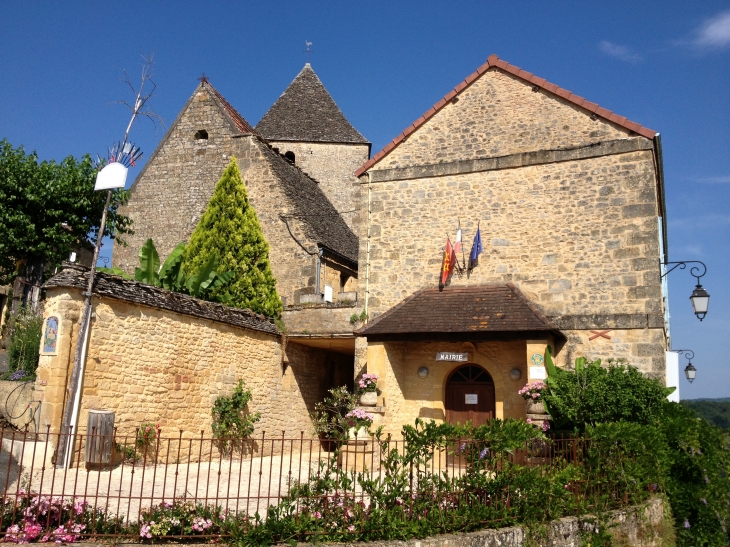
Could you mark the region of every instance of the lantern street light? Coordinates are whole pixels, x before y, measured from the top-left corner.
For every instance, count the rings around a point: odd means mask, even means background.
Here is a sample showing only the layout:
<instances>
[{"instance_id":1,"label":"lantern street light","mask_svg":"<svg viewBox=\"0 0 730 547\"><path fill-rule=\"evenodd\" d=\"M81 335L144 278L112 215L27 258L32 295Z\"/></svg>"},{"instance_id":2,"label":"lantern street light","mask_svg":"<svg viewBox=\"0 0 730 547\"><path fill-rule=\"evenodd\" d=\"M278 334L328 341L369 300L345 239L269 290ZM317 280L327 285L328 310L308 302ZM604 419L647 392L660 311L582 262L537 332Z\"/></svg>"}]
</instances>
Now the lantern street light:
<instances>
[{"instance_id":1,"label":"lantern street light","mask_svg":"<svg viewBox=\"0 0 730 547\"><path fill-rule=\"evenodd\" d=\"M692 350L685 349L681 350L670 350L684 356L688 359L688 365L685 367L684 372L687 380L691 383L695 380L696 376L696 369L692 363L691 364L691 359L694 358L694 353Z\"/></svg>"},{"instance_id":2,"label":"lantern street light","mask_svg":"<svg viewBox=\"0 0 730 547\"><path fill-rule=\"evenodd\" d=\"M706 274L706 265L700 261L681 261L677 262L662 262L661 265L675 265L660 276L663 278L676 268L685 269L688 264L700 264L702 267L702 273L699 273L701 269L697 266L692 266L689 273L697 279L697 284L690 298L695 314L701 322L706 315L708 310L710 294L704 289L700 283L700 278Z\"/></svg>"}]
</instances>

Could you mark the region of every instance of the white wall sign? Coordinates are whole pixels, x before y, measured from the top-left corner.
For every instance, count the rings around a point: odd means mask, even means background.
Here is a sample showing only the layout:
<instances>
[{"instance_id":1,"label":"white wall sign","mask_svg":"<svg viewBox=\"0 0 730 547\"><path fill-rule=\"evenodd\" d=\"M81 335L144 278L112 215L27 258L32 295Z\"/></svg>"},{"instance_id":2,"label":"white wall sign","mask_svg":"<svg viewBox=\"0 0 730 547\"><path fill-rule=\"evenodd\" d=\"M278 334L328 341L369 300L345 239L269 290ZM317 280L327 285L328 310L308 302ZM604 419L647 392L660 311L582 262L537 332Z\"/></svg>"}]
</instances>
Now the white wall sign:
<instances>
[{"instance_id":1,"label":"white wall sign","mask_svg":"<svg viewBox=\"0 0 730 547\"><path fill-rule=\"evenodd\" d=\"M529 380L542 380L547 377L546 368L541 366L540 367L534 366L529 366Z\"/></svg>"},{"instance_id":2,"label":"white wall sign","mask_svg":"<svg viewBox=\"0 0 730 547\"><path fill-rule=\"evenodd\" d=\"M468 362L468 353L439 352L438 352L436 356L436 361L464 362Z\"/></svg>"},{"instance_id":3,"label":"white wall sign","mask_svg":"<svg viewBox=\"0 0 730 547\"><path fill-rule=\"evenodd\" d=\"M470 405L474 405L478 404L478 394L465 394L465 404Z\"/></svg>"},{"instance_id":4,"label":"white wall sign","mask_svg":"<svg viewBox=\"0 0 730 547\"><path fill-rule=\"evenodd\" d=\"M113 162L106 165L97 175L95 186L94 190L98 191L99 190L121 188L125 187L128 169L120 163Z\"/></svg>"}]
</instances>

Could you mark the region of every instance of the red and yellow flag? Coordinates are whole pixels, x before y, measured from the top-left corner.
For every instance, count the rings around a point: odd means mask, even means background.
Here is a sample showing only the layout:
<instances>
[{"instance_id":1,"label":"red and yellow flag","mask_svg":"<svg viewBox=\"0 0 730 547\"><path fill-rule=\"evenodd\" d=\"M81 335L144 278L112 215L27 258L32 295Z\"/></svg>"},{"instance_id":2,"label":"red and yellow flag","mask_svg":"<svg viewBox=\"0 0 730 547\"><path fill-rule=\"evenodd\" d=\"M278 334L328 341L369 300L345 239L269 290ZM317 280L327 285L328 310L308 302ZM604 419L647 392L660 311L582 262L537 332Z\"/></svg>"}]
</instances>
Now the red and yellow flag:
<instances>
[{"instance_id":1,"label":"red and yellow flag","mask_svg":"<svg viewBox=\"0 0 730 547\"><path fill-rule=\"evenodd\" d=\"M445 247L441 271L440 282L440 287L442 288L446 285L454 270L457 259L456 254L450 240L447 239L446 247Z\"/></svg>"}]
</instances>

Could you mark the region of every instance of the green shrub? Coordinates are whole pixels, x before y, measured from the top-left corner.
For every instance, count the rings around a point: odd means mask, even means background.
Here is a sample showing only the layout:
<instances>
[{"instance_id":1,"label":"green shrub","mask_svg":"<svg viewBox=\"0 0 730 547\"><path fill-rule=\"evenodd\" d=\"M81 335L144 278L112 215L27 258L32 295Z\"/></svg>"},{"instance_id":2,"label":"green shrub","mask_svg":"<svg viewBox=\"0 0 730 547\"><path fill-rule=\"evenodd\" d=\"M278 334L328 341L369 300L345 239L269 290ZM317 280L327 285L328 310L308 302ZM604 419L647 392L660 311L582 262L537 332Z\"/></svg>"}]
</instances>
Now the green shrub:
<instances>
[{"instance_id":1,"label":"green shrub","mask_svg":"<svg viewBox=\"0 0 730 547\"><path fill-rule=\"evenodd\" d=\"M636 368L627 365L610 363L608 368L600 367L600 361L589 362L583 358L577 359L574 373L559 369L552 363L550 347L545 354L549 388L543 394L546 405L557 428L583 431L590 440L585 456L587 463L605 479L631 495L629 501L638 502L645 491L662 491L666 493L675 519L676 544L680 547L711 546L727 546L729 538L730 508L730 438L725 431L696 416L692 411L677 403L669 403L665 398L673 389L666 388L658 381L644 377Z\"/></svg>"},{"instance_id":2,"label":"green shrub","mask_svg":"<svg viewBox=\"0 0 730 547\"><path fill-rule=\"evenodd\" d=\"M8 347L8 358L9 372L24 371L26 377L34 377L38 364L43 322L43 318L39 315L26 308L22 308L12 318L12 322Z\"/></svg>"},{"instance_id":3,"label":"green shrub","mask_svg":"<svg viewBox=\"0 0 730 547\"><path fill-rule=\"evenodd\" d=\"M240 379L231 396L219 396L214 403L212 410L212 424L213 436L217 439L220 450L224 453L230 453L236 448L243 449L242 441L250 437L253 433L255 425L260 419L260 412L249 413L247 407L252 397L251 391L246 388L243 381Z\"/></svg>"},{"instance_id":4,"label":"green shrub","mask_svg":"<svg viewBox=\"0 0 730 547\"><path fill-rule=\"evenodd\" d=\"M555 430L584 430L587 425L625 421L643 424L655 423L660 416L668 391L658 380L647 378L636 368L626 364L610 361L607 368L602 367L600 360L588 361L583 357L576 359L575 371L567 371L553 366L549 350L544 356L550 372L546 382L550 388L544 393L544 400L552 419Z\"/></svg>"}]
</instances>

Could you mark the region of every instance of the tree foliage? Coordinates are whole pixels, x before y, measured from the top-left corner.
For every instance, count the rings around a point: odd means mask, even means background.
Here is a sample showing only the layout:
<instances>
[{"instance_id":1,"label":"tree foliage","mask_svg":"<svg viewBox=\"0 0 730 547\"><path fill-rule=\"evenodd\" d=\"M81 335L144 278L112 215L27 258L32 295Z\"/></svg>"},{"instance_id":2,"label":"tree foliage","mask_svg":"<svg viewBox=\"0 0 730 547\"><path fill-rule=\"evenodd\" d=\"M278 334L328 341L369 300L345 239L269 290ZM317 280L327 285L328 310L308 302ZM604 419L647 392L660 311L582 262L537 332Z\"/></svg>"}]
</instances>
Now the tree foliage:
<instances>
[{"instance_id":1,"label":"tree foliage","mask_svg":"<svg viewBox=\"0 0 730 547\"><path fill-rule=\"evenodd\" d=\"M576 359L574 372L568 371L553 366L550 347L545 353L545 359L548 375L546 382L549 387L543 396L556 429L574 429L583 430L586 425L624 421L646 424L655 422L660 415L667 395L674 390L665 387L657 380L645 377L637 368L617 362L609 361L609 367L601 367L601 360L589 361L583 357Z\"/></svg>"},{"instance_id":2,"label":"tree foliage","mask_svg":"<svg viewBox=\"0 0 730 547\"><path fill-rule=\"evenodd\" d=\"M577 359L574 372L557 368L551 360L552 349L548 347L545 354L548 388L542 395L556 428L582 431L591 441L591 446L602 475L607 477L616 472L622 481L637 481L667 494L674 517L677 545L681 547L710 546L726 546L730 538L730 435L678 403L669 402L665 399L675 388L665 388L659 381L645 377L636 368L621 364L609 364L608 368L601 367L600 361L589 362L584 358ZM602 463L606 455L614 452L621 446L633 446L634 453L652 456L648 458L622 458L620 469L612 469ZM627 464L634 468L629 472Z\"/></svg>"},{"instance_id":3,"label":"tree foliage","mask_svg":"<svg viewBox=\"0 0 730 547\"><path fill-rule=\"evenodd\" d=\"M221 269L233 272L233 278L228 284L215 290L212 294L223 296L231 306L248 309L272 317L278 317L282 310L282 302L276 291L276 282L269 263L269 246L265 239L254 209L251 205L236 161L233 157L218 183L205 211L191 237L190 242L183 254L182 270L187 273L200 271L215 255Z\"/></svg>"},{"instance_id":4,"label":"tree foliage","mask_svg":"<svg viewBox=\"0 0 730 547\"><path fill-rule=\"evenodd\" d=\"M135 274L134 279L139 282L207 300L227 303L229 299L228 295L219 293L214 295L218 289L226 285L233 277L233 272L217 272L218 260L216 255L211 256L209 260L196 272L189 274L184 273L181 269L182 256L187 245L183 242L179 243L161 266L159 256L153 241L150 237L141 248L139 253L140 267L135 268ZM130 279L128 275L121 269L114 267L112 268L99 268L98 271Z\"/></svg>"},{"instance_id":5,"label":"tree foliage","mask_svg":"<svg viewBox=\"0 0 730 547\"><path fill-rule=\"evenodd\" d=\"M70 156L59 163L52 161L39 162L35 151L27 155L23 147L15 148L4 138L0 143L0 284L7 284L19 273L24 273L23 267L55 267L68 257L73 247L79 242L94 240L99 229L107 192L94 192L96 172L87 154L79 161ZM121 234L131 233L131 219L118 213L118 206L127 202L128 192L115 189L103 235L114 238ZM68 228L61 227L64 222Z\"/></svg>"}]
</instances>

